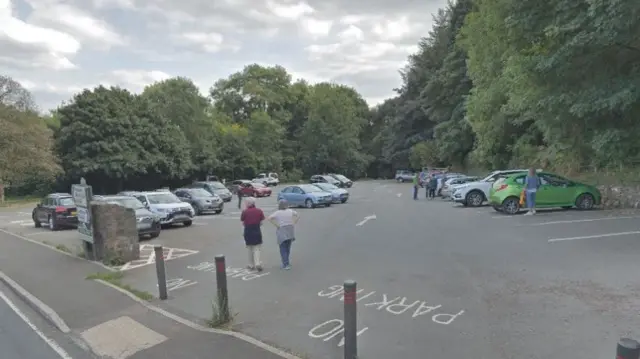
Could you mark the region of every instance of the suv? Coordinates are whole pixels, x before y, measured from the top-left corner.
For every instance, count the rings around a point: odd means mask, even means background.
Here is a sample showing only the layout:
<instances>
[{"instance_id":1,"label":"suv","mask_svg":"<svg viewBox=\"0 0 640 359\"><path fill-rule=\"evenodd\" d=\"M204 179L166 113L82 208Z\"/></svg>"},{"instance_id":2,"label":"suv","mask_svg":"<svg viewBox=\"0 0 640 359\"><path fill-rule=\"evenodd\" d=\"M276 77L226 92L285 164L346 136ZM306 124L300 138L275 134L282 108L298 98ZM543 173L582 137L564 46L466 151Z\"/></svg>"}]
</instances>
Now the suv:
<instances>
[{"instance_id":1,"label":"suv","mask_svg":"<svg viewBox=\"0 0 640 359\"><path fill-rule=\"evenodd\" d=\"M153 192L121 192L120 195L131 196L137 198L149 210L160 217L160 222L162 226L167 227L177 223L181 223L185 226L191 226L195 215L195 211L191 205L180 200L177 196L170 192L159 191Z\"/></svg>"},{"instance_id":2,"label":"suv","mask_svg":"<svg viewBox=\"0 0 640 359\"><path fill-rule=\"evenodd\" d=\"M328 175L332 177L341 183L339 187L346 188L351 188L354 182L345 176L340 174L330 174Z\"/></svg>"},{"instance_id":3,"label":"suv","mask_svg":"<svg viewBox=\"0 0 640 359\"><path fill-rule=\"evenodd\" d=\"M480 181L470 182L460 186L458 186L452 196L452 200L457 203L461 203L465 206L478 207L482 205L489 197L489 193L492 186L498 179L522 172L527 172L527 169L516 169L512 170L501 170L492 172L486 177Z\"/></svg>"},{"instance_id":4,"label":"suv","mask_svg":"<svg viewBox=\"0 0 640 359\"><path fill-rule=\"evenodd\" d=\"M64 227L69 227L74 228L78 226L77 208L72 195L68 193L55 193L47 195L32 211L32 217L35 227L38 228L42 227L42 224L46 224L50 229L54 231Z\"/></svg>"},{"instance_id":5,"label":"suv","mask_svg":"<svg viewBox=\"0 0 640 359\"><path fill-rule=\"evenodd\" d=\"M108 196L94 196L91 200L98 201L102 201L108 203L115 204L132 209L135 213L138 233L139 237L149 236L149 238L154 238L158 237L161 231L161 226L159 217L146 208L137 198L123 195L110 195Z\"/></svg>"},{"instance_id":6,"label":"suv","mask_svg":"<svg viewBox=\"0 0 640 359\"><path fill-rule=\"evenodd\" d=\"M195 210L197 215L200 215L210 213L220 214L223 210L224 203L219 196L201 188L182 188L174 191L174 194L183 201L191 204L191 205Z\"/></svg>"},{"instance_id":7,"label":"suv","mask_svg":"<svg viewBox=\"0 0 640 359\"><path fill-rule=\"evenodd\" d=\"M395 180L398 182L405 182L412 181L414 176L414 173L408 170L398 170L396 171Z\"/></svg>"},{"instance_id":8,"label":"suv","mask_svg":"<svg viewBox=\"0 0 640 359\"><path fill-rule=\"evenodd\" d=\"M232 193L225 185L218 181L197 181L185 187L187 188L200 188L206 190L212 194L217 196L221 198L225 202L230 202L232 199Z\"/></svg>"},{"instance_id":9,"label":"suv","mask_svg":"<svg viewBox=\"0 0 640 359\"><path fill-rule=\"evenodd\" d=\"M328 175L312 175L310 179L310 183L314 184L315 183L327 183L340 187L342 186L341 182L333 177Z\"/></svg>"},{"instance_id":10,"label":"suv","mask_svg":"<svg viewBox=\"0 0 640 359\"><path fill-rule=\"evenodd\" d=\"M279 178L277 173L259 173L252 181L252 182L257 183L261 183L265 185L266 186L277 186L279 183Z\"/></svg>"}]
</instances>

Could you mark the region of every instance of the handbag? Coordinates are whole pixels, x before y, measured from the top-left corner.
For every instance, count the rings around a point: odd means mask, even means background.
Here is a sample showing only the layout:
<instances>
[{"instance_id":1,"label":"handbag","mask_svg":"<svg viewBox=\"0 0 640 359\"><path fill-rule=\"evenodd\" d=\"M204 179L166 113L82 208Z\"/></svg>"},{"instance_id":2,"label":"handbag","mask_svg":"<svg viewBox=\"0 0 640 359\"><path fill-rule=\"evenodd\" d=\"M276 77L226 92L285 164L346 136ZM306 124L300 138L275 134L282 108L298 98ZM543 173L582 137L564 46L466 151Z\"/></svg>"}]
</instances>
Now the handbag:
<instances>
[{"instance_id":1,"label":"handbag","mask_svg":"<svg viewBox=\"0 0 640 359\"><path fill-rule=\"evenodd\" d=\"M520 195L519 203L521 207L522 206L525 204L525 191L523 190Z\"/></svg>"}]
</instances>

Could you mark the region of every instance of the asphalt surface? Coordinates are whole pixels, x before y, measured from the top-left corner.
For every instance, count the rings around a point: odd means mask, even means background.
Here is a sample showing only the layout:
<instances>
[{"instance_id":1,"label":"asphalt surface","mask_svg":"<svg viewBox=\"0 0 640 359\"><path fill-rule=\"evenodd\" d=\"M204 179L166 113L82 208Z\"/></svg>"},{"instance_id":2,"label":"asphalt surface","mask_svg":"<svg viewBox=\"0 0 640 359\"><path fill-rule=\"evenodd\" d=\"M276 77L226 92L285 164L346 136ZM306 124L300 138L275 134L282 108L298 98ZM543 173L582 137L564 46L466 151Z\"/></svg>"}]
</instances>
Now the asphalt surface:
<instances>
[{"instance_id":1,"label":"asphalt surface","mask_svg":"<svg viewBox=\"0 0 640 359\"><path fill-rule=\"evenodd\" d=\"M238 210L228 208L223 215L199 218L191 228L177 228L164 231L159 238L147 243L168 246L166 267L171 289L166 307L201 318L210 318L215 290L214 255L226 254L229 271L230 306L236 315L234 327L255 337L313 358L335 358L341 356L339 320L343 317L340 286L345 279L358 281L359 351L360 357L369 359L442 357L499 359L561 357L571 359L611 357L620 336L640 337L640 317L636 314L640 301L640 288L635 275L640 268L637 256L640 251L640 213L599 211L544 211L535 216L508 216L497 213L491 207L465 208L443 200L426 201L423 189L417 202L411 199L411 185L369 180L355 184L348 203L327 208L299 209L301 217L292 251L292 271L280 270L274 229L267 222L263 230L265 271L259 276L240 271L247 264ZM157 293L154 262L144 259L127 267L126 281L139 289ZM24 227L22 235L39 240L63 233L30 235L42 231ZM276 209L275 197L257 200L267 214Z\"/></svg>"},{"instance_id":2,"label":"asphalt surface","mask_svg":"<svg viewBox=\"0 0 640 359\"><path fill-rule=\"evenodd\" d=\"M26 358L31 359L88 359L94 357L74 343L72 339L64 335L48 324L25 304L20 301L6 286L0 285L0 357L10 359Z\"/></svg>"}]
</instances>

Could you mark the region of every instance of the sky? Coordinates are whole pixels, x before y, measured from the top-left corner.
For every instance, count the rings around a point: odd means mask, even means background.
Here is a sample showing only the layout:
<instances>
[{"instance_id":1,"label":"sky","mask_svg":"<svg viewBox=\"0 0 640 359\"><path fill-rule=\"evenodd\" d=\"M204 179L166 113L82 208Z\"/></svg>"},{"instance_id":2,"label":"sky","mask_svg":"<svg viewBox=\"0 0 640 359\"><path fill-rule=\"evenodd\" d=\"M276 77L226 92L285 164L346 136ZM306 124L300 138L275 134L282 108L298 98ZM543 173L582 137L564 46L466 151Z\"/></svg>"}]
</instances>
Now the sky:
<instances>
[{"instance_id":1,"label":"sky","mask_svg":"<svg viewBox=\"0 0 640 359\"><path fill-rule=\"evenodd\" d=\"M82 89L99 85L119 86L138 92L151 83L176 76L190 77L205 95L216 80L226 77L252 63L284 66L295 79L303 78L310 82L332 81L355 87L372 106L393 95L393 89L399 87L401 81L398 71L405 65L408 55L416 51L418 40L429 33L432 25L432 14L445 5L446 0L366 0L163 0L0 0L0 74L10 76L31 91L41 110L54 109Z\"/></svg>"}]
</instances>

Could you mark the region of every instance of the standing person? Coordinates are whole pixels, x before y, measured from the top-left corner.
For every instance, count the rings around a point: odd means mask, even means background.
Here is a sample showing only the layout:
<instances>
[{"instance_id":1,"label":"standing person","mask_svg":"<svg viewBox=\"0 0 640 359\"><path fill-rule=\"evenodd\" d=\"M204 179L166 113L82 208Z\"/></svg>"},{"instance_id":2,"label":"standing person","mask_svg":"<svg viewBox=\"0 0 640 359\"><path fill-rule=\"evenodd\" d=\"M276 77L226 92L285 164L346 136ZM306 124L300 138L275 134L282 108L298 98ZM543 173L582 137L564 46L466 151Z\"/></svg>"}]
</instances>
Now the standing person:
<instances>
[{"instance_id":1,"label":"standing person","mask_svg":"<svg viewBox=\"0 0 640 359\"><path fill-rule=\"evenodd\" d=\"M238 198L238 209L241 209L242 203L242 197L243 195L241 190L242 186L242 184L238 185L238 186L236 190L236 194Z\"/></svg>"},{"instance_id":2,"label":"standing person","mask_svg":"<svg viewBox=\"0 0 640 359\"><path fill-rule=\"evenodd\" d=\"M419 181L418 174L415 174L413 177L413 199L415 200L419 199L418 198Z\"/></svg>"},{"instance_id":3,"label":"standing person","mask_svg":"<svg viewBox=\"0 0 640 359\"><path fill-rule=\"evenodd\" d=\"M524 215L532 215L536 213L535 207L537 190L538 190L541 184L540 178L538 177L534 168L530 168L528 174L525 179L525 188L526 204L528 208L528 212Z\"/></svg>"},{"instance_id":4,"label":"standing person","mask_svg":"<svg viewBox=\"0 0 640 359\"><path fill-rule=\"evenodd\" d=\"M261 227L262 223L265 218L263 211L255 206L255 198L251 197L247 197L245 200L245 209L242 213L240 219L244 226L244 239L248 254L248 264L247 268L251 270L256 270L260 272L263 270L260 257L261 246L263 242L262 238Z\"/></svg>"},{"instance_id":5,"label":"standing person","mask_svg":"<svg viewBox=\"0 0 640 359\"><path fill-rule=\"evenodd\" d=\"M435 198L435 195L438 184L438 178L434 175L432 175L429 181L429 191L428 198L433 199Z\"/></svg>"},{"instance_id":6,"label":"standing person","mask_svg":"<svg viewBox=\"0 0 640 359\"><path fill-rule=\"evenodd\" d=\"M295 224L299 221L299 216L297 212L289 208L287 201L281 200L278 204L278 210L270 215L268 219L276 228L276 235L281 254L282 268L285 270L291 270L290 258L291 246L295 238Z\"/></svg>"}]
</instances>

